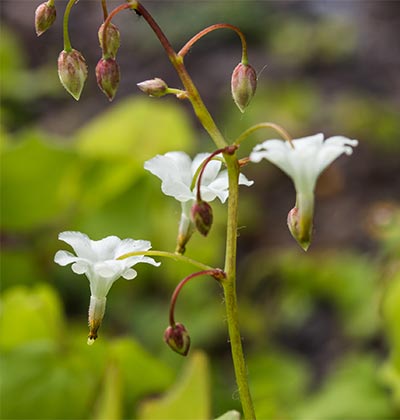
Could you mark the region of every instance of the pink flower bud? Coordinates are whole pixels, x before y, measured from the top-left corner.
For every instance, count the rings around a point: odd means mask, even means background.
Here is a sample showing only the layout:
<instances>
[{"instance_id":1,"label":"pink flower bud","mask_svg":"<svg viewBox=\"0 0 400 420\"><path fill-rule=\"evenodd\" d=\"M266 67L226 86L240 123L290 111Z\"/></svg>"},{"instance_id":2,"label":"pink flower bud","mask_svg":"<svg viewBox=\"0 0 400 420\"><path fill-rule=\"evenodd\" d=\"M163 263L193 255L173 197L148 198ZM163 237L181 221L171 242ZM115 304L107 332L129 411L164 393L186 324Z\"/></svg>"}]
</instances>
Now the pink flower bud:
<instances>
[{"instance_id":1,"label":"pink flower bud","mask_svg":"<svg viewBox=\"0 0 400 420\"><path fill-rule=\"evenodd\" d=\"M58 58L58 74L61 82L65 89L77 100L79 100L88 72L86 62L83 56L79 51L73 49L68 52L64 50L61 52Z\"/></svg>"},{"instance_id":2,"label":"pink flower bud","mask_svg":"<svg viewBox=\"0 0 400 420\"><path fill-rule=\"evenodd\" d=\"M106 34L106 58L111 57L115 58L118 50L120 46L120 33L117 27L113 23L109 23L107 27ZM98 31L98 35L100 46L104 52L103 40L104 30L104 22L100 27Z\"/></svg>"},{"instance_id":3,"label":"pink flower bud","mask_svg":"<svg viewBox=\"0 0 400 420\"><path fill-rule=\"evenodd\" d=\"M211 228L213 220L213 215L211 206L207 202L203 201L198 201L192 206L191 211L191 218L197 229L203 236L207 236Z\"/></svg>"},{"instance_id":4,"label":"pink flower bud","mask_svg":"<svg viewBox=\"0 0 400 420\"><path fill-rule=\"evenodd\" d=\"M255 71L253 67L247 64L239 63L235 68L232 75L231 82L231 90L234 101L238 108L243 113L245 109L248 105L253 97L255 93L257 85L257 76Z\"/></svg>"},{"instance_id":5,"label":"pink flower bud","mask_svg":"<svg viewBox=\"0 0 400 420\"><path fill-rule=\"evenodd\" d=\"M167 92L168 87L166 83L161 79L159 78L153 78L155 79L147 80L137 84L140 90L152 97L159 97L164 96Z\"/></svg>"},{"instance_id":6,"label":"pink flower bud","mask_svg":"<svg viewBox=\"0 0 400 420\"><path fill-rule=\"evenodd\" d=\"M185 356L188 354L190 347L190 337L185 327L181 323L177 323L174 325L168 327L165 331L164 336L164 340L169 347L174 351L183 356Z\"/></svg>"},{"instance_id":7,"label":"pink flower bud","mask_svg":"<svg viewBox=\"0 0 400 420\"><path fill-rule=\"evenodd\" d=\"M112 101L117 91L120 79L119 65L114 58L101 58L96 67L96 74L97 82L99 87L108 98L111 102Z\"/></svg>"},{"instance_id":8,"label":"pink flower bud","mask_svg":"<svg viewBox=\"0 0 400 420\"><path fill-rule=\"evenodd\" d=\"M56 17L56 9L54 5L47 2L48 3L43 3L38 6L35 12L35 28L37 36L39 36L49 29L55 21Z\"/></svg>"}]
</instances>

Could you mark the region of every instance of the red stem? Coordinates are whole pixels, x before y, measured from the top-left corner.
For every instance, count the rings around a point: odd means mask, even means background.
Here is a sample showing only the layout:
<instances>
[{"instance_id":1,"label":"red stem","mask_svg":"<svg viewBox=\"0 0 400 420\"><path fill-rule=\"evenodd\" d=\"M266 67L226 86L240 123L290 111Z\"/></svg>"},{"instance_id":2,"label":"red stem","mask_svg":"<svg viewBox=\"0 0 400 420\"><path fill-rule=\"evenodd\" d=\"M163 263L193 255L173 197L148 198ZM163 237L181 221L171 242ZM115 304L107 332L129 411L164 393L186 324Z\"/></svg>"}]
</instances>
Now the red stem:
<instances>
[{"instance_id":1,"label":"red stem","mask_svg":"<svg viewBox=\"0 0 400 420\"><path fill-rule=\"evenodd\" d=\"M126 9L132 8L130 7L132 6L128 3L119 6L112 10L105 20L104 23L102 38L103 50L103 57L107 57L107 29L113 17L118 13Z\"/></svg>"},{"instance_id":2,"label":"red stem","mask_svg":"<svg viewBox=\"0 0 400 420\"><path fill-rule=\"evenodd\" d=\"M226 276L222 270L218 269L213 269L211 270L204 270L199 272L193 273L182 280L176 287L171 298L169 316L169 322L171 326L175 326L174 312L177 299L180 292L183 287L187 282L196 277L203 275L209 275L213 277L218 280L224 279Z\"/></svg>"},{"instance_id":3,"label":"red stem","mask_svg":"<svg viewBox=\"0 0 400 420\"><path fill-rule=\"evenodd\" d=\"M238 147L235 145L231 145L233 146L228 146L224 148L219 149L215 151L203 161L202 165L197 181L197 191L196 198L198 202L201 201L201 195L200 191L201 181L204 171L207 165L213 158L215 156L220 153L224 153L233 154Z\"/></svg>"},{"instance_id":4,"label":"red stem","mask_svg":"<svg viewBox=\"0 0 400 420\"><path fill-rule=\"evenodd\" d=\"M236 32L240 38L242 45L242 60L243 64L247 64L247 47L246 40L243 34L239 28L233 25L225 23L218 23L220 24L215 24L208 27L204 29L191 38L181 49L178 54L179 56L184 57L193 45L200 39L207 34L213 31L220 29L230 29Z\"/></svg>"}]
</instances>

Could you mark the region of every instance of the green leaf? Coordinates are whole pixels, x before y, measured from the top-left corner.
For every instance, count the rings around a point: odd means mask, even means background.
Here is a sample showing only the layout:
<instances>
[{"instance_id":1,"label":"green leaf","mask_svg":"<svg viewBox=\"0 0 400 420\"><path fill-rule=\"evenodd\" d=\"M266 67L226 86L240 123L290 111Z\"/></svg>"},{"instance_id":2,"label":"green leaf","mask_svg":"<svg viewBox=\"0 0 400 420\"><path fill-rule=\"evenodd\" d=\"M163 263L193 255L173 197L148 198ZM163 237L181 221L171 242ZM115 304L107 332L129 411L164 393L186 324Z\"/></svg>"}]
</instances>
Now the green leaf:
<instances>
[{"instance_id":1,"label":"green leaf","mask_svg":"<svg viewBox=\"0 0 400 420\"><path fill-rule=\"evenodd\" d=\"M28 342L39 340L48 340L54 343L60 339L64 326L63 316L60 302L58 297L50 287L45 285L39 285L31 289L22 286L18 286L7 290L4 294L1 303L0 326L0 347L5 350L11 349Z\"/></svg>"},{"instance_id":2,"label":"green leaf","mask_svg":"<svg viewBox=\"0 0 400 420\"><path fill-rule=\"evenodd\" d=\"M82 129L76 133L77 146L82 155L110 160L116 157L122 157L129 160L133 164L142 168L143 162L158 153L163 153L173 150L188 149L194 141L194 134L189 124L189 120L178 105L134 97L121 102L106 112L100 115L90 122Z\"/></svg>"},{"instance_id":3,"label":"green leaf","mask_svg":"<svg viewBox=\"0 0 400 420\"><path fill-rule=\"evenodd\" d=\"M52 145L44 140L41 134L31 133L18 144L6 147L2 154L1 181L2 198L1 202L2 224L4 229L24 231L46 225L56 218L60 217L60 213L70 207L74 196L70 194L70 173L73 162L73 154L69 150L56 145Z\"/></svg>"},{"instance_id":4,"label":"green leaf","mask_svg":"<svg viewBox=\"0 0 400 420\"><path fill-rule=\"evenodd\" d=\"M210 418L210 395L209 370L208 361L204 353L197 351L192 353L188 360L182 375L180 379L170 391L162 397L157 399L147 401L142 404L139 410L138 418L142 420L157 420L155 419L172 420L188 419L195 420L202 420Z\"/></svg>"}]
</instances>

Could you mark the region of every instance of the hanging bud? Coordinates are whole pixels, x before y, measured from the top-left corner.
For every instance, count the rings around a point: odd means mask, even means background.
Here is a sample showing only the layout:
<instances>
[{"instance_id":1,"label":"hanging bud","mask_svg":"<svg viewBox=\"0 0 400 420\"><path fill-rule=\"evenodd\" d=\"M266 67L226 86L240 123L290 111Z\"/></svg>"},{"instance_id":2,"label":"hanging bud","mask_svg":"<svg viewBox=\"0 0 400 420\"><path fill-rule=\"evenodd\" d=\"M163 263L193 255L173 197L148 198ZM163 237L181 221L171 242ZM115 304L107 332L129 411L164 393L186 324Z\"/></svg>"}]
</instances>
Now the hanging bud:
<instances>
[{"instance_id":1,"label":"hanging bud","mask_svg":"<svg viewBox=\"0 0 400 420\"><path fill-rule=\"evenodd\" d=\"M99 298L92 296L90 298L90 302L88 315L89 333L87 343L88 345L92 345L97 338L98 337L97 332L102 322L104 316L106 304L106 298Z\"/></svg>"},{"instance_id":2,"label":"hanging bud","mask_svg":"<svg viewBox=\"0 0 400 420\"><path fill-rule=\"evenodd\" d=\"M308 207L302 208L301 205L305 203L300 202L300 206L297 202L296 205L288 214L287 222L289 230L294 238L302 248L305 251L307 251L309 247L311 242L312 230L312 221L313 217L312 208ZM307 208L310 210L308 212Z\"/></svg>"},{"instance_id":3,"label":"hanging bud","mask_svg":"<svg viewBox=\"0 0 400 420\"><path fill-rule=\"evenodd\" d=\"M183 356L185 356L188 354L190 347L190 337L185 327L181 323L177 323L172 326L169 326L165 331L164 336L164 340L169 347L174 351Z\"/></svg>"},{"instance_id":4,"label":"hanging bud","mask_svg":"<svg viewBox=\"0 0 400 420\"><path fill-rule=\"evenodd\" d=\"M87 77L88 71L85 59L79 51L73 49L68 52L64 50L61 52L58 58L58 74L61 82L65 89L77 100L79 100L82 91Z\"/></svg>"},{"instance_id":5,"label":"hanging bud","mask_svg":"<svg viewBox=\"0 0 400 420\"><path fill-rule=\"evenodd\" d=\"M37 36L39 36L49 29L55 21L56 17L56 9L54 5L49 2L43 3L38 6L35 12L35 28Z\"/></svg>"},{"instance_id":6,"label":"hanging bud","mask_svg":"<svg viewBox=\"0 0 400 420\"><path fill-rule=\"evenodd\" d=\"M106 37L107 57L111 57L115 58L118 50L120 46L120 33L117 27L113 23L109 23L107 27L106 33ZM98 31L98 36L101 49L104 51L103 41L104 29L104 22L100 27Z\"/></svg>"},{"instance_id":7,"label":"hanging bud","mask_svg":"<svg viewBox=\"0 0 400 420\"><path fill-rule=\"evenodd\" d=\"M233 99L239 110L243 113L245 109L248 105L253 97L255 93L257 85L257 76L255 71L253 67L247 64L239 63L235 68L232 74L231 83L231 90Z\"/></svg>"},{"instance_id":8,"label":"hanging bud","mask_svg":"<svg viewBox=\"0 0 400 420\"><path fill-rule=\"evenodd\" d=\"M112 101L117 91L120 79L119 65L114 58L106 58L108 59L101 58L96 67L96 74L97 82L99 87L108 98L111 102Z\"/></svg>"},{"instance_id":9,"label":"hanging bud","mask_svg":"<svg viewBox=\"0 0 400 420\"><path fill-rule=\"evenodd\" d=\"M198 201L191 207L191 218L197 229L203 236L207 236L211 228L213 220L213 215L211 206L207 202L203 201Z\"/></svg>"},{"instance_id":10,"label":"hanging bud","mask_svg":"<svg viewBox=\"0 0 400 420\"><path fill-rule=\"evenodd\" d=\"M168 86L167 86L166 82L159 78L155 78L153 79L144 81L137 84L137 85L141 91L147 94L152 97L160 97L166 95L167 93Z\"/></svg>"}]
</instances>

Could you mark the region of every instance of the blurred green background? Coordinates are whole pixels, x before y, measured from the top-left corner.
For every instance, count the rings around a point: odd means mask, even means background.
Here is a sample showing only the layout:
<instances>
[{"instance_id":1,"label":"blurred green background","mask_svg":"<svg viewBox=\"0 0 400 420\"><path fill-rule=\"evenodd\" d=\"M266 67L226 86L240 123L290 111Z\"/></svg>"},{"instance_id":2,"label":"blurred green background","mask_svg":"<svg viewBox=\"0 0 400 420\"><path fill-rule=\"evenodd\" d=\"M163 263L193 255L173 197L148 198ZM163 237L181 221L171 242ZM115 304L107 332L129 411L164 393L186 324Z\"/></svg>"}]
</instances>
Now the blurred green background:
<instances>
[{"instance_id":1,"label":"blurred green background","mask_svg":"<svg viewBox=\"0 0 400 420\"><path fill-rule=\"evenodd\" d=\"M56 240L59 231L80 230L97 240L109 234L151 240L154 249L174 250L180 207L174 199L162 195L159 181L143 169L143 162L158 153L182 149L192 154L213 149L210 141L194 119L189 105L170 98L156 100L141 96L134 84L158 76L172 86L181 87L158 43L142 19L129 12L115 18L123 39L118 57L122 74L120 89L112 105L97 88L93 70L100 55L96 33L102 17L100 2L82 0L72 9L70 28L72 44L87 58L90 74L80 102L76 103L57 82L56 59L62 47L62 15L66 2L56 2L58 17L53 29L36 39L32 17L39 2L3 0L0 53L1 72L1 288L0 327L1 419L209 419L240 407L231 362L220 287L205 277L185 287L177 306L177 320L184 323L192 336L192 352L186 360L171 352L161 339L168 320L168 303L174 287L193 268L164 260L161 268L138 266L139 276L132 282L119 280L111 290L99 340L90 348L86 344L89 293L88 280L52 263L56 250L68 248ZM285 127L295 137L321 132L357 138L361 143L351 158L341 158L319 179L314 241L307 255L299 249L286 228L286 215L296 199L290 179L266 162L244 168L246 175L257 183L241 190L238 287L242 334L257 414L260 419L326 420L335 419L394 419L400 416L400 98L400 2L310 1L216 1L212 2L144 1L177 49L201 28L220 21L239 25L248 37L250 61L260 74L257 94L244 116L236 109L230 97L230 74L240 58L240 44L235 34L221 30L200 41L187 56L187 66L223 133L232 140L253 123L270 120ZM223 261L225 207L215 202L215 226L207 239L194 235L186 255L221 268ZM262 132L247 141L239 152L245 157L257 141L275 137L274 133Z\"/></svg>"}]
</instances>

